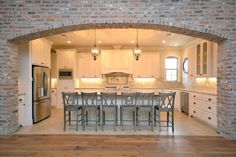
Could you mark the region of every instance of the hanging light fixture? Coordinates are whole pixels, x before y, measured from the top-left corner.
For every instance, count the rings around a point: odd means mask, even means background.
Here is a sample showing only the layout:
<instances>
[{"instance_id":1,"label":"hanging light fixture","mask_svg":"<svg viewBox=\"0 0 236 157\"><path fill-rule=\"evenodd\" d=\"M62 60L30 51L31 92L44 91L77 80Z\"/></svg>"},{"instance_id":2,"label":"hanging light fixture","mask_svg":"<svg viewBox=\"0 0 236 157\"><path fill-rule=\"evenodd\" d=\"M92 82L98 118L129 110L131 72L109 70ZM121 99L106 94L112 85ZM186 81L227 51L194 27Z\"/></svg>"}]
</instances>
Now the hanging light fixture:
<instances>
[{"instance_id":1,"label":"hanging light fixture","mask_svg":"<svg viewBox=\"0 0 236 157\"><path fill-rule=\"evenodd\" d=\"M134 49L134 56L136 60L140 60L139 59L141 55L141 49L139 48L138 41L138 30L137 28L136 37L136 47Z\"/></svg>"},{"instance_id":2,"label":"hanging light fixture","mask_svg":"<svg viewBox=\"0 0 236 157\"><path fill-rule=\"evenodd\" d=\"M101 50L97 48L96 45L96 29L94 29L94 45L92 49L91 50L92 55L94 60L96 60L98 55L99 55L100 51Z\"/></svg>"}]
</instances>

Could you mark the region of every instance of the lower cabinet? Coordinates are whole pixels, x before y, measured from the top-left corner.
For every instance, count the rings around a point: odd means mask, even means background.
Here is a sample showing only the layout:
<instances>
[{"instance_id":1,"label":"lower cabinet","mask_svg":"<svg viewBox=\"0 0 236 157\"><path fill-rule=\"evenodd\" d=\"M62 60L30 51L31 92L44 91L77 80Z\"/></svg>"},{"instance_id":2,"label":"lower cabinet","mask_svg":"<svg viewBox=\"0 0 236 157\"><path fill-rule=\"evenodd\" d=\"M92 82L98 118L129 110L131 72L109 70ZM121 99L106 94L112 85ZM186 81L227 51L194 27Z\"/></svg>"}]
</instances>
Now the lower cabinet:
<instances>
[{"instance_id":1,"label":"lower cabinet","mask_svg":"<svg viewBox=\"0 0 236 157\"><path fill-rule=\"evenodd\" d=\"M190 93L189 96L189 115L194 118L196 118L204 122L210 126L216 129L217 127L217 110L216 106L217 102L216 100L216 96L204 94L194 93Z\"/></svg>"}]
</instances>

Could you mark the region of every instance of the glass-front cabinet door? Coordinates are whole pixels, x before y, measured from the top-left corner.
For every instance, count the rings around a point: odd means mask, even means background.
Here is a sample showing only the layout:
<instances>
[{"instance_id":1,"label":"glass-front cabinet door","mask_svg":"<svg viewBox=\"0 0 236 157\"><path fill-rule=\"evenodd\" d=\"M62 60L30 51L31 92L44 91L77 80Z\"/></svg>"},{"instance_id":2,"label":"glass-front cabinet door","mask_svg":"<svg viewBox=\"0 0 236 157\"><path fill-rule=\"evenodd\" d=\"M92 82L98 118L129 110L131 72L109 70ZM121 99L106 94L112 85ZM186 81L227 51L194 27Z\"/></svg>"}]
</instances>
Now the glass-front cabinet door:
<instances>
[{"instance_id":1,"label":"glass-front cabinet door","mask_svg":"<svg viewBox=\"0 0 236 157\"><path fill-rule=\"evenodd\" d=\"M196 65L197 69L196 67L196 73L197 75L201 75L201 44L197 44L197 51L196 55L197 53L196 60Z\"/></svg>"},{"instance_id":2,"label":"glass-front cabinet door","mask_svg":"<svg viewBox=\"0 0 236 157\"><path fill-rule=\"evenodd\" d=\"M202 50L202 75L207 75L208 73L207 68L208 70L208 43L207 42L203 42L202 47L203 47Z\"/></svg>"}]
</instances>

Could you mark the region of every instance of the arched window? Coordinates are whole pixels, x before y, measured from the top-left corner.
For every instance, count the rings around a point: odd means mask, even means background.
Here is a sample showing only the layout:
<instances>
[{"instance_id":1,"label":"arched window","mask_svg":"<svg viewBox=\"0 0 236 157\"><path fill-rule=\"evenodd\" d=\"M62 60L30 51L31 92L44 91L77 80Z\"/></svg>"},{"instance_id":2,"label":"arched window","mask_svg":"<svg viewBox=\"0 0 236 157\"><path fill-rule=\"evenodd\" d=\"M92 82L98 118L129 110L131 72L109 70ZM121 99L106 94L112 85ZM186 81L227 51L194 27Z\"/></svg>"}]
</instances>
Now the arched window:
<instances>
[{"instance_id":1,"label":"arched window","mask_svg":"<svg viewBox=\"0 0 236 157\"><path fill-rule=\"evenodd\" d=\"M176 57L167 57L165 60L165 77L166 81L177 81L178 79L178 58Z\"/></svg>"}]
</instances>

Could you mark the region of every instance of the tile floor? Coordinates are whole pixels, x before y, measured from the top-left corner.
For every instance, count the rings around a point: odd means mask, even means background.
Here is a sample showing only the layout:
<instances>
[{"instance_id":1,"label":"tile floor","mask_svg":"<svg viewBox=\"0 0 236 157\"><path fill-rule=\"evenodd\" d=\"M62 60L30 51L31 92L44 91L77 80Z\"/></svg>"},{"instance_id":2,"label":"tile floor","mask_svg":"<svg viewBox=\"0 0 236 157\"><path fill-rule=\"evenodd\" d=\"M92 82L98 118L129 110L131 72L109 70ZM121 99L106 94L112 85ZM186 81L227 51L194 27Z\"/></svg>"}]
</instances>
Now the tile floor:
<instances>
[{"instance_id":1,"label":"tile floor","mask_svg":"<svg viewBox=\"0 0 236 157\"><path fill-rule=\"evenodd\" d=\"M39 123L32 126L26 126L19 129L20 130L15 133L18 134L66 134L97 135L176 135L199 136L219 136L216 131L216 130L210 127L196 119L190 117L180 112L175 111L175 131L173 134L170 127L169 129L163 127L160 133L158 127L155 127L153 132L147 127L141 128L141 130L140 131L136 131L131 127L125 127L125 131L121 131L120 127L117 127L117 131L116 132L113 130L113 126L109 126L105 127L103 132L100 127L96 133L95 128L91 126L87 127L85 132L82 131L82 127L80 125L79 127L79 131L75 131L75 126L67 127L66 131L63 130L63 110L61 109L54 109L53 108L51 117ZM162 118L166 116L161 114Z\"/></svg>"}]
</instances>

